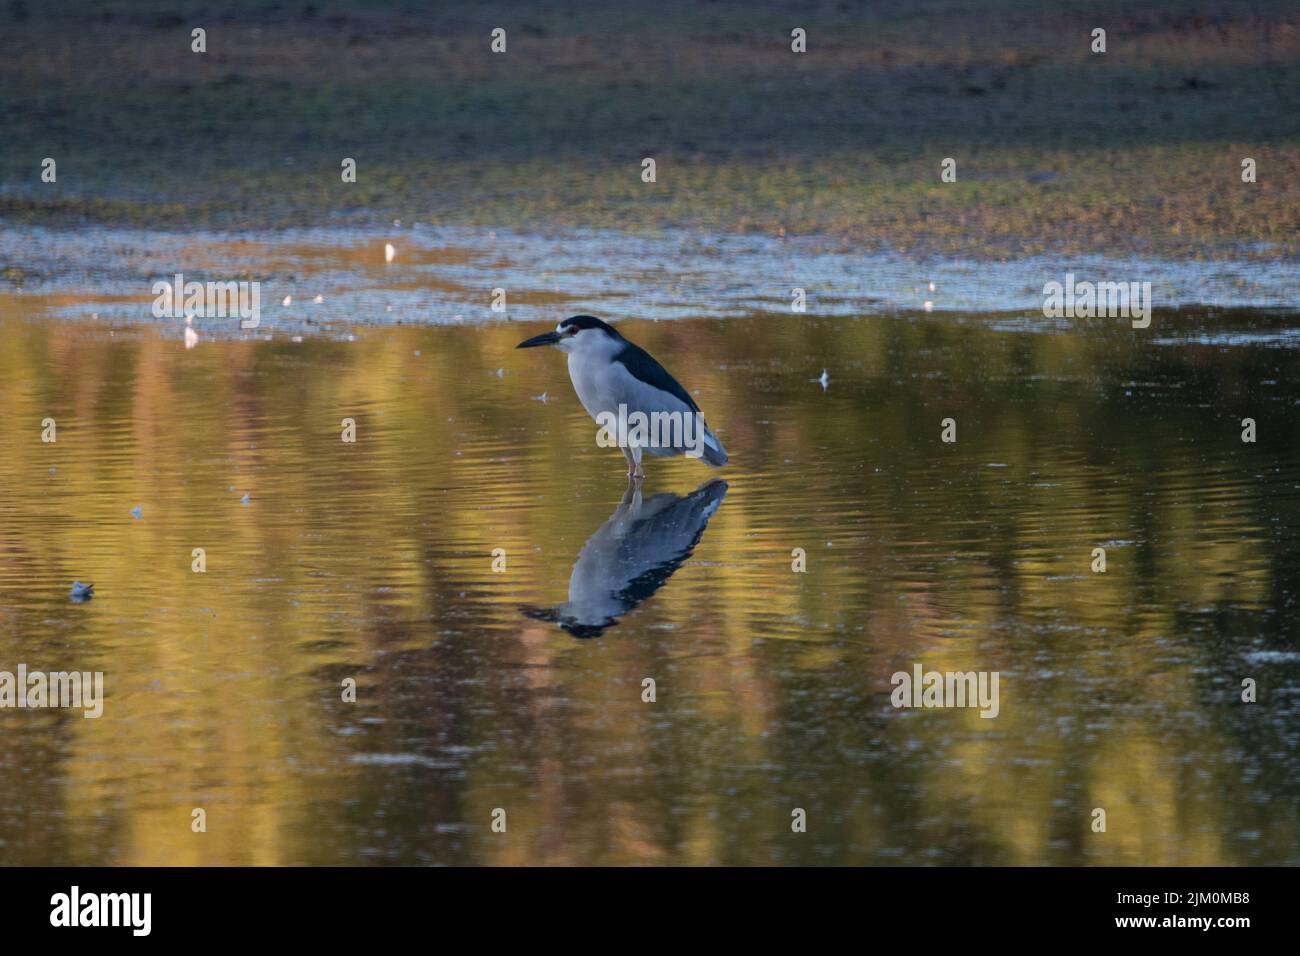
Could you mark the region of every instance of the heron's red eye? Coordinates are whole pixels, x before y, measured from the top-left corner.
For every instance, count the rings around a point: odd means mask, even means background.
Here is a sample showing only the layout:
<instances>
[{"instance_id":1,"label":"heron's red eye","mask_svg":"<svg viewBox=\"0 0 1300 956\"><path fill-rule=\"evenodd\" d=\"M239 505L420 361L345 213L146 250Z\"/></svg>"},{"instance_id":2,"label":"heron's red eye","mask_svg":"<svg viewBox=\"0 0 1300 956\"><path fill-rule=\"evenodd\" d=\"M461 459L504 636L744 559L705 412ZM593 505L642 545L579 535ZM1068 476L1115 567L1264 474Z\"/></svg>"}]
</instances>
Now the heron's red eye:
<instances>
[{"instance_id":1,"label":"heron's red eye","mask_svg":"<svg viewBox=\"0 0 1300 956\"><path fill-rule=\"evenodd\" d=\"M578 327L574 326L570 326L567 330L567 334L572 335L576 335L579 331Z\"/></svg>"}]
</instances>

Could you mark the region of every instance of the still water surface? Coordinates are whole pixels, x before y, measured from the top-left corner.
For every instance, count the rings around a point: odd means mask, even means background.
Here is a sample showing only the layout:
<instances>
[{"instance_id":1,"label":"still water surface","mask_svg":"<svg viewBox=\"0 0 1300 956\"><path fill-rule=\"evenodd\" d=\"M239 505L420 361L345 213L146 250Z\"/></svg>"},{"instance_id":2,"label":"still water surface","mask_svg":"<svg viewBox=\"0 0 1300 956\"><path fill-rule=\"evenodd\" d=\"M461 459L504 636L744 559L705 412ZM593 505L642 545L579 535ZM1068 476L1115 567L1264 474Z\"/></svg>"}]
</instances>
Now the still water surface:
<instances>
[{"instance_id":1,"label":"still water surface","mask_svg":"<svg viewBox=\"0 0 1300 956\"><path fill-rule=\"evenodd\" d=\"M653 459L641 495L628 494L621 454L598 447L557 353L512 350L531 324L361 328L348 339L180 342L175 330L52 319L18 296L7 299L0 335L0 669L103 670L108 698L99 721L68 711L0 711L0 864L593 864L1228 864L1300 862L1300 511L1300 352L1283 314L1196 309L1162 313L1144 335L1117 321L1046 330L1015 315L742 316L621 325L691 388L732 456L727 469ZM1001 711L893 709L889 675L919 663L927 669L999 671ZM92 602L68 601L73 579L96 583ZM1258 681L1259 704L1239 702L1244 677ZM791 833L791 809L807 810L807 833ZM1258 422L1258 442L1241 442L1242 418ZM207 833L191 833L193 808L207 810ZM490 831L493 808L506 809L507 833ZM806 549L807 573L791 572L792 549ZM1093 548L1106 548L1106 573L1091 573ZM57 420L57 443L40 441L44 418ZM357 442L340 441L342 419L356 420ZM1107 810L1107 833L1091 832L1095 807ZM193 548L205 549L207 573L191 572ZM946 417L956 419L957 442L939 441ZM344 679L357 680L357 702L340 700ZM642 702L643 679L656 681L656 702Z\"/></svg>"}]
</instances>

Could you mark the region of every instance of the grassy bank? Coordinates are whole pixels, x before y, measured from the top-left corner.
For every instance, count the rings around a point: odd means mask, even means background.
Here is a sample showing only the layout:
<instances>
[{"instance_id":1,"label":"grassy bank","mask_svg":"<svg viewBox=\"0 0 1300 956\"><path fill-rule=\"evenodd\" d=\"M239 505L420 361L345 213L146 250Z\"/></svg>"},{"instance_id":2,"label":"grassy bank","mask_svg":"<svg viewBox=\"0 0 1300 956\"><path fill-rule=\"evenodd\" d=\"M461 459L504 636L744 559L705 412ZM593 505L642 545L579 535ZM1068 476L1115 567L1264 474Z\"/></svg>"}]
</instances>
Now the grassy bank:
<instances>
[{"instance_id":1,"label":"grassy bank","mask_svg":"<svg viewBox=\"0 0 1300 956\"><path fill-rule=\"evenodd\" d=\"M472 4L437 13L411 3L226 5L220 13L200 2L72 3L50 10L16 1L0 12L0 216L11 221L132 223L176 227L341 223L394 219L510 226L698 227L711 230L824 235L833 244L952 255L1001 256L1046 251L1127 252L1184 257L1292 257L1300 250L1300 15L1287 3L1126 5L922 0L881 6L622 3L596 14L575 3L525 13L506 3ZM808 30L808 53L791 53L788 34L795 25ZM1089 52L1092 28L1106 28L1108 53ZM58 182L40 183L40 160L57 159ZM207 54L190 53L190 30L207 30ZM489 52L489 32L507 29L507 53ZM1243 157L1258 161L1258 183L1241 183ZM340 181L342 158L357 159L357 183ZM944 157L957 160L957 183L939 182ZM641 159L657 161L657 183L641 182Z\"/></svg>"}]
</instances>

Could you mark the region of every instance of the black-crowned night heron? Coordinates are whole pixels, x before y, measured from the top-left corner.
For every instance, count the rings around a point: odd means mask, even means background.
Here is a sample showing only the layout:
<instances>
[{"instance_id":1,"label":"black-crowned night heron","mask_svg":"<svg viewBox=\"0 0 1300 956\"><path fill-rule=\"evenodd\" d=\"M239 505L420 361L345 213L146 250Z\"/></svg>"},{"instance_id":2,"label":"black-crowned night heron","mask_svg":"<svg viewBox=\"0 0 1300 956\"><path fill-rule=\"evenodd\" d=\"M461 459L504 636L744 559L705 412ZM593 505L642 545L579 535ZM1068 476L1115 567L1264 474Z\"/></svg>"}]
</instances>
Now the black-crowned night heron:
<instances>
[{"instance_id":1,"label":"black-crowned night heron","mask_svg":"<svg viewBox=\"0 0 1300 956\"><path fill-rule=\"evenodd\" d=\"M646 351L624 338L618 331L596 317L581 315L562 320L555 330L531 338L517 345L517 349L552 345L567 353L570 377L582 405L610 438L615 439L627 459L629 476L639 479L644 476L641 460L643 452L659 456L696 456L714 468L726 464L729 458L719 439L706 427L701 411L691 395Z\"/></svg>"},{"instance_id":2,"label":"black-crowned night heron","mask_svg":"<svg viewBox=\"0 0 1300 956\"><path fill-rule=\"evenodd\" d=\"M523 613L532 618L556 623L577 638L594 638L655 593L690 556L714 513L718 510L729 488L726 483L714 478L686 497L665 493L643 501L639 483L631 480L616 511L587 540L574 564L569 581L568 601L551 608L522 607Z\"/></svg>"}]
</instances>

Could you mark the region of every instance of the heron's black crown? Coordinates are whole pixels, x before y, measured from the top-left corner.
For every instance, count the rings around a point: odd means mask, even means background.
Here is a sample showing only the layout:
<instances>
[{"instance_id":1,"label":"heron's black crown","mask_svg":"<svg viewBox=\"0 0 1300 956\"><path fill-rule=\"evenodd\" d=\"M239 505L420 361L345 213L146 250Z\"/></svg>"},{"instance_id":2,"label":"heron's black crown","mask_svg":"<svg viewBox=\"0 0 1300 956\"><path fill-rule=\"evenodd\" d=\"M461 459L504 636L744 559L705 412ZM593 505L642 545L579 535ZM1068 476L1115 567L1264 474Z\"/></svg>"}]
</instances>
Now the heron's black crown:
<instances>
[{"instance_id":1,"label":"heron's black crown","mask_svg":"<svg viewBox=\"0 0 1300 956\"><path fill-rule=\"evenodd\" d=\"M579 329L599 329L614 338L620 339L624 338L612 326L593 316L587 315L577 315L562 320L560 324L561 328L575 326Z\"/></svg>"}]
</instances>

